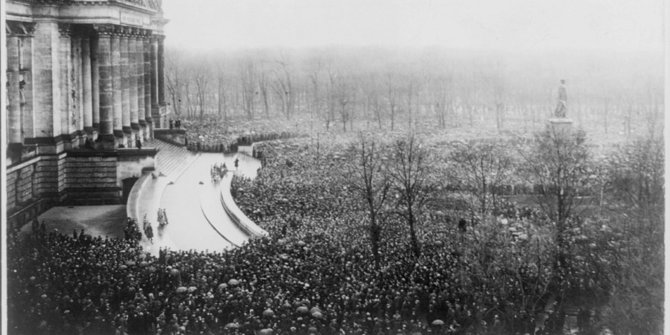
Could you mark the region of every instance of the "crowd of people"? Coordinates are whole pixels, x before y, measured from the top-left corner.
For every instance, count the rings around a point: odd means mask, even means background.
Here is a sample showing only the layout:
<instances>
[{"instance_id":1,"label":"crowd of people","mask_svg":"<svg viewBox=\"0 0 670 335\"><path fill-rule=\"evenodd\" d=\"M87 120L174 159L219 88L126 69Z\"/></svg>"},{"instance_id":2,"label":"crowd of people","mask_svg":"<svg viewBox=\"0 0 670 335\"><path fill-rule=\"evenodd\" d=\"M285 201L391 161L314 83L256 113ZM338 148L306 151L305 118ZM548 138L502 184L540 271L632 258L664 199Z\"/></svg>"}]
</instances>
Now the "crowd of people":
<instances>
[{"instance_id":1,"label":"crowd of people","mask_svg":"<svg viewBox=\"0 0 670 335\"><path fill-rule=\"evenodd\" d=\"M211 178L213 182L215 182L221 180L225 175L228 171L228 169L225 163L218 163L220 164L215 164L211 166L210 171Z\"/></svg>"},{"instance_id":2,"label":"crowd of people","mask_svg":"<svg viewBox=\"0 0 670 335\"><path fill-rule=\"evenodd\" d=\"M563 318L551 306L562 298L548 293L559 289L587 299L604 293L606 284L593 277L590 271L608 271L593 259L575 259L563 287L553 287L552 250L549 225L536 223L538 216L509 207L495 224L462 228L465 224L454 215L430 211L422 215L419 230L421 254L417 257L410 248L405 225L397 218L389 215L384 226L379 264L371 257L364 206L350 188L342 166L348 160L342 143L314 149L307 138L258 144L267 161L255 180L235 178L231 189L238 205L254 221L271 234L266 238L254 239L239 248L213 253L161 250L157 258L142 251L137 238L139 231L128 224L126 239L94 237L83 234L65 235L40 229L16 239L8 247L8 291L9 331L18 334L443 334L549 333L561 327ZM611 232L595 230L578 232L586 237L573 244L577 254L584 254L592 243L613 238ZM589 308L581 308L580 321L583 329L593 324ZM573 287L571 279L583 286ZM607 253L597 256L609 260Z\"/></svg>"},{"instance_id":3,"label":"crowd of people","mask_svg":"<svg viewBox=\"0 0 670 335\"><path fill-rule=\"evenodd\" d=\"M186 137L187 148L192 151L232 153L237 152L238 146L247 146L257 142L281 139L286 139L300 136L296 131L289 130L289 127L278 127L277 121L271 123L266 120L257 120L249 122L239 122L234 124L236 126L228 125L228 131L221 131L227 127L224 121L213 119L206 122L190 121L185 121L184 126L187 130ZM286 129L282 131L277 131L277 129Z\"/></svg>"}]
</instances>

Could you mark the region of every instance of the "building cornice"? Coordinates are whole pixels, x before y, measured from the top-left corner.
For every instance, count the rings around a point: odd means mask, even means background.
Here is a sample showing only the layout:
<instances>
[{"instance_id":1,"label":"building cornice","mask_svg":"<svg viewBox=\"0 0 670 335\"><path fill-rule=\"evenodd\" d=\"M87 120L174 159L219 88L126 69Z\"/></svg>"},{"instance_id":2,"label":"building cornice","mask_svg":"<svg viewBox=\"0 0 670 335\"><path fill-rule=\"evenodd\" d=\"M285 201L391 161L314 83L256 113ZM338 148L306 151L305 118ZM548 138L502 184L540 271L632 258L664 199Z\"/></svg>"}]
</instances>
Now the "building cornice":
<instances>
[{"instance_id":1,"label":"building cornice","mask_svg":"<svg viewBox=\"0 0 670 335\"><path fill-rule=\"evenodd\" d=\"M6 20L24 22L53 21L76 24L112 24L154 30L162 30L162 26L167 22L162 16L162 12L159 5L153 5L160 2L155 0L26 0L6 0L5 6L6 10Z\"/></svg>"}]
</instances>

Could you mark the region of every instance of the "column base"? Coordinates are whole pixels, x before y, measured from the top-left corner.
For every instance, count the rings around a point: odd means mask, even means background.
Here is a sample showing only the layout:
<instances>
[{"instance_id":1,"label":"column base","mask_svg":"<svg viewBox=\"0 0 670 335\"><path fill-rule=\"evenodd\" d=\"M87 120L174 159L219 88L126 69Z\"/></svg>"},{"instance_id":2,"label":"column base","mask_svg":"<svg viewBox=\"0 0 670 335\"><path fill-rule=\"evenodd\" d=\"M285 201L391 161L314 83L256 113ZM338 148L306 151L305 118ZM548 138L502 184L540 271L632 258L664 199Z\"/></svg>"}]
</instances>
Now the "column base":
<instances>
[{"instance_id":1,"label":"column base","mask_svg":"<svg viewBox=\"0 0 670 335\"><path fill-rule=\"evenodd\" d=\"M148 139L147 136L148 129L146 120L142 119L140 119L139 122L139 135L142 142L142 143L146 140Z\"/></svg>"},{"instance_id":2,"label":"column base","mask_svg":"<svg viewBox=\"0 0 670 335\"><path fill-rule=\"evenodd\" d=\"M127 144L126 142L125 135L122 129L115 129L113 132L115 139L115 146L118 148L125 148Z\"/></svg>"},{"instance_id":3,"label":"column base","mask_svg":"<svg viewBox=\"0 0 670 335\"><path fill-rule=\"evenodd\" d=\"M139 124L137 123L131 123L132 135L132 147L137 147L137 141L138 139L141 143L142 141L142 135L141 133L142 131Z\"/></svg>"},{"instance_id":4,"label":"column base","mask_svg":"<svg viewBox=\"0 0 670 335\"><path fill-rule=\"evenodd\" d=\"M98 136L98 142L101 143L102 149L113 149L117 146L115 144L116 139L115 135L111 134L102 134Z\"/></svg>"},{"instance_id":5,"label":"column base","mask_svg":"<svg viewBox=\"0 0 670 335\"><path fill-rule=\"evenodd\" d=\"M7 165L11 165L13 162L17 162L21 160L23 145L22 143L9 143L7 147L7 151L6 156L7 160L9 161Z\"/></svg>"},{"instance_id":6,"label":"column base","mask_svg":"<svg viewBox=\"0 0 670 335\"><path fill-rule=\"evenodd\" d=\"M91 127L85 127L85 131L87 135L88 136L86 137L92 141L96 141L99 134L97 130L97 128Z\"/></svg>"},{"instance_id":7,"label":"column base","mask_svg":"<svg viewBox=\"0 0 670 335\"><path fill-rule=\"evenodd\" d=\"M134 140L133 131L131 127L127 126L123 126L124 147L126 148L130 148L134 147Z\"/></svg>"},{"instance_id":8,"label":"column base","mask_svg":"<svg viewBox=\"0 0 670 335\"><path fill-rule=\"evenodd\" d=\"M147 117L146 120L146 127L145 140L150 140L154 138L154 134L153 129L154 129L153 122L153 118L151 117Z\"/></svg>"}]
</instances>

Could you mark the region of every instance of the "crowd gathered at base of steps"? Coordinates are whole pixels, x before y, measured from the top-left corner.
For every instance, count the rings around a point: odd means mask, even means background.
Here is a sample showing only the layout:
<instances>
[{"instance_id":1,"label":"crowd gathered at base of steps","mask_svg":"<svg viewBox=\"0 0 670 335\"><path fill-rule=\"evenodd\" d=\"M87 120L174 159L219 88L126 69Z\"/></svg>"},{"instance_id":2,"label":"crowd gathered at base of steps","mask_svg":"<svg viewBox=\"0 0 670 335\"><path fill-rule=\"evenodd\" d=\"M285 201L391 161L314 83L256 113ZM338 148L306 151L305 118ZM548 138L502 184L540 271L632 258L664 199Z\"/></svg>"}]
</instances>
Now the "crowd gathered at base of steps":
<instances>
[{"instance_id":1,"label":"crowd gathered at base of steps","mask_svg":"<svg viewBox=\"0 0 670 335\"><path fill-rule=\"evenodd\" d=\"M294 138L302 135L296 132L288 130L278 131L281 127L277 128L275 123L260 122L254 123L247 128L239 125L228 132L221 131L225 128L225 122L220 120L212 120L209 122L201 122L185 121L183 127L187 129L186 136L186 146L190 151L207 152L236 153L240 146L248 146L254 143L273 140ZM249 129L256 129L257 131Z\"/></svg>"},{"instance_id":2,"label":"crowd gathered at base of steps","mask_svg":"<svg viewBox=\"0 0 670 335\"><path fill-rule=\"evenodd\" d=\"M615 246L606 246L621 239L616 233L585 221L570 237L573 257L567 259L566 273L554 273L550 224L537 224L546 219L534 210L519 210L510 204L492 224L463 223L459 218L429 213L421 217L421 254L415 254L406 238L407 230L399 220L390 218L383 232L379 263L371 255L365 216L339 169L344 158L336 150L323 148L316 161L307 157L315 153L301 144L284 143L283 147L262 146L271 156L255 181L235 178L232 192L242 211L271 234L231 250L207 252L161 250L157 258L143 252L138 241L139 226L128 224L126 238L101 238L79 233L69 235L37 229L8 241L8 329L11 334L369 334L552 334L562 329L567 318L558 307L569 297L580 302L574 325L584 334L601 332L600 312L594 313L594 300L607 298L610 283L606 274L616 272ZM593 245L602 246L596 258L592 256Z\"/></svg>"}]
</instances>

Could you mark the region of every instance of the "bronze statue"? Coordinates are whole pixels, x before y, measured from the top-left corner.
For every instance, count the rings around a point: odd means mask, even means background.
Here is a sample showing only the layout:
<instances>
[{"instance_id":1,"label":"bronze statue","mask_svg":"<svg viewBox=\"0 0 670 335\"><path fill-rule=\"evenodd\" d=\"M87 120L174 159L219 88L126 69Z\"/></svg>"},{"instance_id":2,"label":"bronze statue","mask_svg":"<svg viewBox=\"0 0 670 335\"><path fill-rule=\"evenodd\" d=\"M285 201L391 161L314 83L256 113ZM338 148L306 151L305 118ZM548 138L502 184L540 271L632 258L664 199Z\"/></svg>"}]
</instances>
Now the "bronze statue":
<instances>
[{"instance_id":1,"label":"bronze statue","mask_svg":"<svg viewBox=\"0 0 670 335\"><path fill-rule=\"evenodd\" d=\"M565 80L561 79L561 84L558 91L558 103L556 109L554 113L554 116L560 118L564 118L566 117L567 107L567 93L565 85Z\"/></svg>"}]
</instances>

